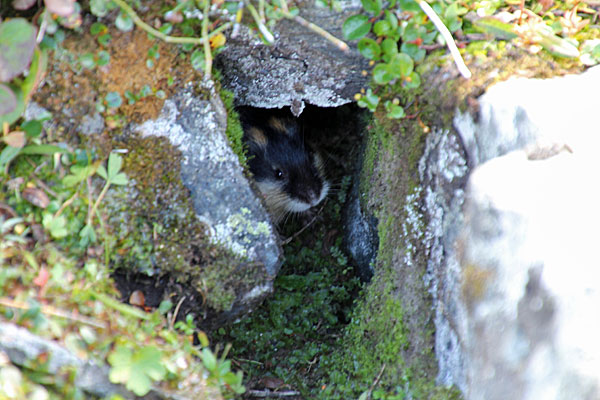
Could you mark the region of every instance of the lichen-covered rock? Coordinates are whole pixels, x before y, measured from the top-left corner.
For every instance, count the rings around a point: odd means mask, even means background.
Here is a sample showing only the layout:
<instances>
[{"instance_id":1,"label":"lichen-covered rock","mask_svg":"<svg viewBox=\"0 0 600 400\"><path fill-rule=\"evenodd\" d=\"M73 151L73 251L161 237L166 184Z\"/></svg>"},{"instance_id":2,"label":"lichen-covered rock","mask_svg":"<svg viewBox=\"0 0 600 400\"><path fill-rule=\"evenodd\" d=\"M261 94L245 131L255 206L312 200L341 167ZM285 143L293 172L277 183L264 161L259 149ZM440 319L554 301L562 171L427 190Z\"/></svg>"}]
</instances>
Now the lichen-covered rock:
<instances>
[{"instance_id":1,"label":"lichen-covered rock","mask_svg":"<svg viewBox=\"0 0 600 400\"><path fill-rule=\"evenodd\" d=\"M454 217L444 239L446 255L440 307L444 309L445 329L438 324L437 354L440 360L440 377L445 383L458 383L468 400L520 399L597 399L600 395L600 350L596 333L600 327L597 306L600 302L600 279L598 267L596 226L600 225L599 192L594 184L599 142L596 106L583 94L600 85L600 68L596 67L583 74L540 80L517 78L495 85L479 98L480 112L477 123L467 114L457 114L455 124L464 142L473 170L465 193L464 218Z\"/></svg>"},{"instance_id":2,"label":"lichen-covered rock","mask_svg":"<svg viewBox=\"0 0 600 400\"><path fill-rule=\"evenodd\" d=\"M284 19L274 27L275 43L270 46L263 43L245 27L241 27L239 34L229 39L226 49L218 55L217 64L223 73L223 84L235 93L237 104L265 108L279 108L290 105L295 115L300 115L306 103L324 107L334 107L352 102L355 94L368 84L368 76L360 74L367 67L366 60L356 50L342 51L333 44L307 28L293 21ZM300 13L303 17L340 38L343 20L358 10L351 8L338 12L322 7L303 7Z\"/></svg>"},{"instance_id":3,"label":"lichen-covered rock","mask_svg":"<svg viewBox=\"0 0 600 400\"><path fill-rule=\"evenodd\" d=\"M204 81L205 98L195 96L193 90L186 90L165 101L165 105L159 118L139 125L136 130L144 136L165 136L181 153L181 180L190 191L194 209L198 217L210 230L209 239L219 246L223 246L245 262L234 268L239 280L249 280L250 284L240 286L231 281L232 276L220 276L220 271L205 271L212 275L202 280L213 290L221 285L218 281L225 279L229 284L221 288L220 292L226 292L234 287L244 288L231 293L231 302L220 311L235 316L250 309L272 291L272 282L280 266L280 250L275 233L266 212L250 187L237 158L231 149L225 135L226 121L225 110L212 81Z\"/></svg>"},{"instance_id":4,"label":"lichen-covered rock","mask_svg":"<svg viewBox=\"0 0 600 400\"><path fill-rule=\"evenodd\" d=\"M100 208L106 212L106 225L110 244L110 261L119 290L126 299L133 290L142 290L146 299L146 306L155 307L166 298L182 302L179 311L180 318L192 313L205 329L249 311L271 292L273 280L279 269L280 249L268 216L252 191L235 155L230 148L225 132L228 121L235 122L235 117L228 115L213 82L209 80L197 85L203 78L181 58L177 47L150 40L141 29L128 32L116 32L110 46L110 64L102 68L77 70L65 57L53 58L43 85L33 98L41 108L30 106L28 117L47 109L53 116L53 123L45 122L46 136L73 149L85 149L91 162L100 162L116 149L123 155L123 171L130 182L123 186L112 185L103 197ZM92 35L68 35L61 46L77 58L82 45L88 51L95 52L98 44ZM152 68L148 68L145 58L139 56L152 48L161 54ZM103 181L93 175L92 191L99 194ZM108 105L105 101L108 94L129 100Z\"/></svg>"}]
</instances>

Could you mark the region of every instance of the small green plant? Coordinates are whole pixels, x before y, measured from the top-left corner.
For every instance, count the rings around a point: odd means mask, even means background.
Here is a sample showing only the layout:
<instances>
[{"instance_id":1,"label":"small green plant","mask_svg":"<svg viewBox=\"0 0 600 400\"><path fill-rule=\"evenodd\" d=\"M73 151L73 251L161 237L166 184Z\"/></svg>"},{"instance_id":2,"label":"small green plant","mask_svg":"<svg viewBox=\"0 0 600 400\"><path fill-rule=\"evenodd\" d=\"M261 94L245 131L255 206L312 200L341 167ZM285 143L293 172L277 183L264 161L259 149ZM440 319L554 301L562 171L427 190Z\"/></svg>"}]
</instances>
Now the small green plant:
<instances>
[{"instance_id":1,"label":"small green plant","mask_svg":"<svg viewBox=\"0 0 600 400\"><path fill-rule=\"evenodd\" d=\"M132 350L131 348L121 345L117 345L113 352L108 357L108 361L112 367L109 376L112 383L124 383L126 387L138 396L144 396L151 390L153 381L159 381L165 378L166 371L162 361L163 356L158 348L151 346L147 346Z\"/></svg>"},{"instance_id":2,"label":"small green plant","mask_svg":"<svg viewBox=\"0 0 600 400\"><path fill-rule=\"evenodd\" d=\"M41 120L33 120L27 121L21 124L19 129L9 132L7 122L5 122L4 129L4 133L2 140L5 145L0 154L0 175L6 175L11 162L19 155L50 155L58 153L67 153L66 149L50 144L43 144L37 139L40 135L42 131L42 121L49 118L49 116Z\"/></svg>"}]
</instances>

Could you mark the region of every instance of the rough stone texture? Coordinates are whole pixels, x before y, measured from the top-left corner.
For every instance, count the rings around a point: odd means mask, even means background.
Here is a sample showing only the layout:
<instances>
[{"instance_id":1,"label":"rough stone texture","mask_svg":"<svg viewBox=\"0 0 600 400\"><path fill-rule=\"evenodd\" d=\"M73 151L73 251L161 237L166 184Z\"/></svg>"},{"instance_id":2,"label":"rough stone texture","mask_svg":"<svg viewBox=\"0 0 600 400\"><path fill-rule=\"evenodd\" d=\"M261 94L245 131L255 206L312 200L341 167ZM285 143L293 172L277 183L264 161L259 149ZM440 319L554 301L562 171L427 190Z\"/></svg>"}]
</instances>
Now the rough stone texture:
<instances>
[{"instance_id":1,"label":"rough stone texture","mask_svg":"<svg viewBox=\"0 0 600 400\"><path fill-rule=\"evenodd\" d=\"M362 70L367 69L366 59L353 49L347 52L340 51L335 45L308 29L291 20L282 20L273 29L276 40L273 46L266 45L246 28L242 27L237 37L229 39L226 49L217 56L217 64L223 73L223 84L235 93L237 104L265 108L279 108L292 105L292 110L297 116L301 113L305 103L326 107L339 106L353 101L353 96L363 87L367 85L368 77L361 74ZM325 29L340 39L343 20L359 11L350 4L347 9L340 12L314 6L301 7L301 16Z\"/></svg>"},{"instance_id":2,"label":"rough stone texture","mask_svg":"<svg viewBox=\"0 0 600 400\"><path fill-rule=\"evenodd\" d=\"M211 239L251 262L263 263L268 277L266 281L256 285L245 294L237 294L244 304L258 301L272 291L272 281L279 269L281 252L267 214L245 178L237 157L230 148L225 134L226 122L225 110L212 81L203 83L203 90L209 93L206 100L194 97L192 90L187 90L166 101L160 117L153 121L147 121L136 129L144 136L153 135L165 137L182 152L181 169L181 177L184 184L190 190L195 210L198 216L211 230Z\"/></svg>"},{"instance_id":3,"label":"rough stone texture","mask_svg":"<svg viewBox=\"0 0 600 400\"><path fill-rule=\"evenodd\" d=\"M425 150L419 164L419 174L424 193L424 207L428 223L425 234L425 241L429 250L426 279L434 303L436 332L435 339L436 354L440 368L438 382L447 385L465 381L464 368L464 359L460 350L460 343L452 323L447 319L447 315L460 315L461 307L457 304L460 281L460 267L454 258L448 256L449 249L453 249L455 240L459 233L460 223L462 219L461 209L464 201L464 193L468 172L466 156L460 139L454 131L442 130L435 130L427 137ZM451 371L457 376L451 376Z\"/></svg>"},{"instance_id":4,"label":"rough stone texture","mask_svg":"<svg viewBox=\"0 0 600 400\"><path fill-rule=\"evenodd\" d=\"M105 397L115 393L130 399L134 395L121 386L110 383L108 376L108 367L99 365L92 361L87 361L79 358L61 346L51 341L39 337L31 333L26 329L7 323L0 323L0 351L5 353L12 362L17 365L25 365L32 360L36 360L41 354L51 354L46 368L49 374L57 374L61 368L68 366L77 366L77 376L74 383L80 389L95 396Z\"/></svg>"},{"instance_id":5,"label":"rough stone texture","mask_svg":"<svg viewBox=\"0 0 600 400\"><path fill-rule=\"evenodd\" d=\"M440 291L442 316L438 322L436 349L440 365L441 382L458 384L469 400L520 399L600 399L600 345L597 336L600 320L597 310L600 299L596 230L600 223L599 200L595 174L598 169L597 154L600 138L597 134L597 105L584 94L600 85L600 66L580 75L541 80L519 78L496 84L479 98L480 114L476 123L470 115L457 113L454 123L464 142L472 170L465 195L464 214L451 217L443 239L445 256Z\"/></svg>"},{"instance_id":6,"label":"rough stone texture","mask_svg":"<svg viewBox=\"0 0 600 400\"><path fill-rule=\"evenodd\" d=\"M379 242L377 234L377 221L375 217L367 215L361 208L359 197L358 183L356 179L345 207L343 219L344 223L344 244L346 249L350 254L356 265L357 272L361 280L366 281L370 280L374 273L373 266L377 253Z\"/></svg>"}]
</instances>

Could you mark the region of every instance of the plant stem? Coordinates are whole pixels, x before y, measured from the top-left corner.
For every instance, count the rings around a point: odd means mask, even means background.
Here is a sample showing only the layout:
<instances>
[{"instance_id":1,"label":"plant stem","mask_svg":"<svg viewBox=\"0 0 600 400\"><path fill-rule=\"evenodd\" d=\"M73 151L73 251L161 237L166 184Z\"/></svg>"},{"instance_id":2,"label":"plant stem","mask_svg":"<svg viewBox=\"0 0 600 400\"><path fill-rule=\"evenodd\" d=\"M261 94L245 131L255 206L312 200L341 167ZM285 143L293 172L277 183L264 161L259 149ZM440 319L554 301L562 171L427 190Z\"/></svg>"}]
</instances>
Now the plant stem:
<instances>
[{"instance_id":1,"label":"plant stem","mask_svg":"<svg viewBox=\"0 0 600 400\"><path fill-rule=\"evenodd\" d=\"M265 40L270 44L274 43L274 38L272 34L262 22L258 13L255 7L249 1L246 2L246 6L257 25L259 30L262 34Z\"/></svg>"},{"instance_id":2,"label":"plant stem","mask_svg":"<svg viewBox=\"0 0 600 400\"><path fill-rule=\"evenodd\" d=\"M284 16L285 18L290 19L320 35L334 44L342 51L349 51L349 46L345 42L337 38L328 32L317 25L309 21L298 15L296 16L292 15L289 11L286 0L281 0L281 4L282 6L280 11Z\"/></svg>"},{"instance_id":3,"label":"plant stem","mask_svg":"<svg viewBox=\"0 0 600 400\"><path fill-rule=\"evenodd\" d=\"M451 33L431 7L423 0L417 2L424 12L431 20L438 30L444 39L458 69L462 76L467 79L471 78L472 74L466 65L456 45Z\"/></svg>"},{"instance_id":4,"label":"plant stem","mask_svg":"<svg viewBox=\"0 0 600 400\"><path fill-rule=\"evenodd\" d=\"M91 227L93 216L96 212L97 208L108 190L109 186L110 188L110 183L111 182L107 181L96 201L93 206L88 216L88 225L90 225Z\"/></svg>"},{"instance_id":5,"label":"plant stem","mask_svg":"<svg viewBox=\"0 0 600 400\"><path fill-rule=\"evenodd\" d=\"M210 0L205 0L201 32L203 40L205 61L205 76L210 79L212 68L212 56L210 43L208 39L208 28Z\"/></svg>"},{"instance_id":6,"label":"plant stem","mask_svg":"<svg viewBox=\"0 0 600 400\"><path fill-rule=\"evenodd\" d=\"M169 36L155 29L143 21L129 5L122 0L111 0L126 13L130 16L136 25L145 31L168 43L189 44L195 44L200 45L206 40L211 38L213 36L230 27L232 24L229 22L217 28L208 34L206 39L205 38L185 37L179 37Z\"/></svg>"},{"instance_id":7,"label":"plant stem","mask_svg":"<svg viewBox=\"0 0 600 400\"><path fill-rule=\"evenodd\" d=\"M44 314L56 317L58 317L82 323L102 329L106 329L106 325L103 322L80 315L76 315L60 309L47 305L40 305L40 311ZM0 298L0 305L5 307L25 310L29 310L31 307L30 305L7 298Z\"/></svg>"}]
</instances>

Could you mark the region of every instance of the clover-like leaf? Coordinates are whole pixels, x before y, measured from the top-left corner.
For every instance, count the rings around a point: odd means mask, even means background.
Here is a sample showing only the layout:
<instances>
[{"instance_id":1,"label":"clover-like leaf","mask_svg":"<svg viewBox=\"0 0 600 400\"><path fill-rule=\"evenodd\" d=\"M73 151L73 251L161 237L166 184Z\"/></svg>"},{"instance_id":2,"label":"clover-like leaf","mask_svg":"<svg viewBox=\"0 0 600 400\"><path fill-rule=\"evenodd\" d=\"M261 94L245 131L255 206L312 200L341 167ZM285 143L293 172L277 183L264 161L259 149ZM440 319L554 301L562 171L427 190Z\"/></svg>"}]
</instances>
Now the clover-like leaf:
<instances>
[{"instance_id":1,"label":"clover-like leaf","mask_svg":"<svg viewBox=\"0 0 600 400\"><path fill-rule=\"evenodd\" d=\"M124 383L126 387L138 396L143 396L149 392L152 386L152 381L162 380L166 374L166 370L162 363L162 353L155 347L145 347L135 352L123 346L117 346L113 352L109 355L108 360L112 367L109 374L109 379L114 383Z\"/></svg>"},{"instance_id":2,"label":"clover-like leaf","mask_svg":"<svg viewBox=\"0 0 600 400\"><path fill-rule=\"evenodd\" d=\"M372 24L369 22L369 18L365 15L359 14L348 18L344 23L342 27L342 32L345 38L349 40L356 40L361 38L368 34L371 29Z\"/></svg>"},{"instance_id":3,"label":"clover-like leaf","mask_svg":"<svg viewBox=\"0 0 600 400\"><path fill-rule=\"evenodd\" d=\"M53 238L58 239L65 237L68 233L66 226L67 222L65 217L61 215L55 218L52 213L44 213L42 223L44 227L50 234Z\"/></svg>"}]
</instances>

